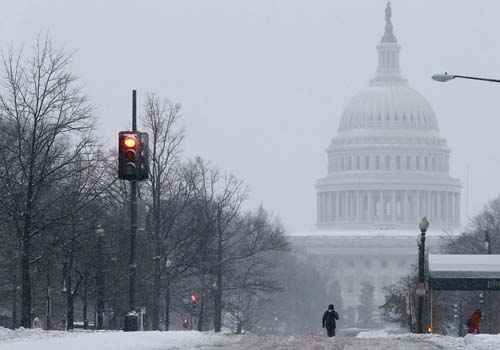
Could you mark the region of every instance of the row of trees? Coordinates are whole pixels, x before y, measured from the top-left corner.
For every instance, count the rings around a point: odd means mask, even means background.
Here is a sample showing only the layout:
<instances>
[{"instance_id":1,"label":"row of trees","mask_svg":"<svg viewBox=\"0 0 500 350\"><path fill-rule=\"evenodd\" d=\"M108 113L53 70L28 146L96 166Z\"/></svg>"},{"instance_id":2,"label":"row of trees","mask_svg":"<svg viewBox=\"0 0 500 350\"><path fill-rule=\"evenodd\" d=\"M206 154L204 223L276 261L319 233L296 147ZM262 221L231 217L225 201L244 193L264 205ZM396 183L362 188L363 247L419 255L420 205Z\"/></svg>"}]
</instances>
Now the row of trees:
<instances>
[{"instance_id":1,"label":"row of trees","mask_svg":"<svg viewBox=\"0 0 500 350\"><path fill-rule=\"evenodd\" d=\"M249 192L240 180L199 158L188 160L181 157L185 131L179 126L180 106L151 94L147 96L142 115L143 129L150 134L150 178L140 186L140 224L137 239L137 265L129 266L129 184L116 178L116 152L105 152L95 135L94 108L85 95L77 78L70 70L72 56L54 46L50 39L38 38L30 55L11 49L4 55L0 88L0 187L2 191L0 237L0 312L10 315L11 327L31 327L34 317L42 319L46 328L73 328L80 319L86 328L93 322L97 328L121 328L127 308L129 270L133 269L137 277L137 305L146 307L147 324L150 329L169 329L171 321L192 320L200 331L212 327L219 332L225 320L233 322L238 331L257 323L254 313L265 308L280 289L279 259L288 247L281 224L262 207L252 212L243 208ZM194 310L189 299L192 292L200 297Z\"/></svg>"},{"instance_id":2,"label":"row of trees","mask_svg":"<svg viewBox=\"0 0 500 350\"><path fill-rule=\"evenodd\" d=\"M488 310L496 310L500 305L500 294L495 291L484 292L478 291L471 291L449 292L445 291L440 293L434 291L433 302L440 307L439 315L433 315L434 323L438 322L441 332L463 335L466 321L473 311L479 308L483 309L482 331L499 333L500 327L500 318L493 312ZM466 230L458 236L451 235L441 238L440 249L443 254L500 254L500 196L486 205L476 217L472 218ZM386 320L397 322L411 331L415 330L416 301L417 297L415 292L417 277L416 279L416 269L413 273L386 289L386 302L382 307L382 312ZM428 304L425 310L424 319L430 320ZM482 300L486 306L480 305Z\"/></svg>"}]
</instances>

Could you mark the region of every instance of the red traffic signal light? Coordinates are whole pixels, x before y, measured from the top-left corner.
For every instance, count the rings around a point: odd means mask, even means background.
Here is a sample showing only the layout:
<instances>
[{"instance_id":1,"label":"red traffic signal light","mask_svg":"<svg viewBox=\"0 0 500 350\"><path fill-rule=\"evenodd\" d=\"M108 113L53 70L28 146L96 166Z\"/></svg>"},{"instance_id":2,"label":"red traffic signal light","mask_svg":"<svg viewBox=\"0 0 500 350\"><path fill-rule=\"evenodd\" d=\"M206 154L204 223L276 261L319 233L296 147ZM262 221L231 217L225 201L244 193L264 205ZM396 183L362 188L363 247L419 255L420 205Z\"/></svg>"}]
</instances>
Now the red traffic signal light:
<instances>
[{"instance_id":1,"label":"red traffic signal light","mask_svg":"<svg viewBox=\"0 0 500 350\"><path fill-rule=\"evenodd\" d=\"M196 305L198 301L198 298L195 292L192 292L191 296L191 300L193 305Z\"/></svg>"},{"instance_id":2,"label":"red traffic signal light","mask_svg":"<svg viewBox=\"0 0 500 350\"><path fill-rule=\"evenodd\" d=\"M125 135L124 138L123 142L125 147L130 148L135 148L135 147L137 143L136 139L136 135Z\"/></svg>"},{"instance_id":3,"label":"red traffic signal light","mask_svg":"<svg viewBox=\"0 0 500 350\"><path fill-rule=\"evenodd\" d=\"M123 131L119 133L119 152L118 177L121 179L136 181L144 180L148 178L148 137L147 133L144 133L132 131Z\"/></svg>"}]
</instances>

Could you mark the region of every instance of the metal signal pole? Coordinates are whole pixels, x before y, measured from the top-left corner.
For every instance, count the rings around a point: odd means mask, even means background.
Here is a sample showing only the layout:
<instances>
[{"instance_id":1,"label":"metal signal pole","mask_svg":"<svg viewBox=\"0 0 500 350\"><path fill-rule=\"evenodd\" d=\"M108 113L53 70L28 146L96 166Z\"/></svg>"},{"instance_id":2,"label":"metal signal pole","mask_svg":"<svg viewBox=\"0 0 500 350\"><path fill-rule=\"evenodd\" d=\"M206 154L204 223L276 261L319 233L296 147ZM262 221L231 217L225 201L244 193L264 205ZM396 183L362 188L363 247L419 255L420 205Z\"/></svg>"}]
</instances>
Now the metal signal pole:
<instances>
[{"instance_id":1,"label":"metal signal pole","mask_svg":"<svg viewBox=\"0 0 500 350\"><path fill-rule=\"evenodd\" d=\"M130 219L131 217L130 225L130 245L129 268L129 311L134 311L135 309L136 276L136 267L137 269L135 254L135 250L137 226L137 180L133 180L129 182L131 186L130 201ZM136 102L136 90L132 90L132 131L137 131Z\"/></svg>"}]
</instances>

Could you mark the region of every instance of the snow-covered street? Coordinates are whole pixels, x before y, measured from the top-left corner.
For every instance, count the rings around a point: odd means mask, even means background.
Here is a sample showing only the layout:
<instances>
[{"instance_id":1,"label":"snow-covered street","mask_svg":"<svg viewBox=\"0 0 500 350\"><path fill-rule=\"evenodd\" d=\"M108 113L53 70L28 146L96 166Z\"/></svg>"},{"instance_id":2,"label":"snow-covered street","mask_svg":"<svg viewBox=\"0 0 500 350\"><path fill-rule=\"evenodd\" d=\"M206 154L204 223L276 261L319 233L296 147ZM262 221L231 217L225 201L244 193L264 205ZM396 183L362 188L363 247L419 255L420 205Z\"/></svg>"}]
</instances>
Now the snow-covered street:
<instances>
[{"instance_id":1,"label":"snow-covered street","mask_svg":"<svg viewBox=\"0 0 500 350\"><path fill-rule=\"evenodd\" d=\"M0 328L0 350L27 350L31 349L42 350L149 350L296 350L394 350L398 349L413 350L486 350L500 349L500 335L471 335L461 338L436 335L417 335L413 334L395 335L389 335L382 333L365 334L360 337L340 337L330 338L319 336L269 336L218 334L210 332L203 333L192 331L148 332L127 332L113 331L91 332L78 331L72 332L33 330L11 330Z\"/></svg>"},{"instance_id":2,"label":"snow-covered street","mask_svg":"<svg viewBox=\"0 0 500 350\"><path fill-rule=\"evenodd\" d=\"M294 337L264 336L260 337L256 336L245 336L238 342L222 347L207 346L201 349L208 350L222 349L226 350L277 350L275 349L291 350L379 350L377 349L390 350L402 349L409 350L466 349L463 345L463 340L449 337L420 337L410 336L375 338L363 338L341 337L330 338L322 337Z\"/></svg>"}]
</instances>

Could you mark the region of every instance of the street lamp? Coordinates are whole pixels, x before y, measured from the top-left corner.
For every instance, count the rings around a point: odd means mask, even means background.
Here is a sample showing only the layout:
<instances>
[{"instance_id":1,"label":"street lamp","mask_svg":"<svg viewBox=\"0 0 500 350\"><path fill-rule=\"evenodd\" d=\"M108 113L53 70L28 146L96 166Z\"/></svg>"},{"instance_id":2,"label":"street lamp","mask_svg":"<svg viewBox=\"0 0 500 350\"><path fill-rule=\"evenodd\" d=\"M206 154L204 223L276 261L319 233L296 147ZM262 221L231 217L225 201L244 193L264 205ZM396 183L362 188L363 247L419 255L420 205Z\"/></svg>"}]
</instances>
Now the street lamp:
<instances>
[{"instance_id":1,"label":"street lamp","mask_svg":"<svg viewBox=\"0 0 500 350\"><path fill-rule=\"evenodd\" d=\"M431 79L441 82L447 82L453 79L458 78L491 82L500 83L500 79L496 79L477 77L468 76L449 74L447 71L443 74L434 74ZM491 238L488 231L485 231L485 236L483 242L487 254L492 254ZM488 290L480 293L480 301L481 309L483 309L482 304L484 303L488 304L489 295ZM490 324L489 317L484 317L485 321L485 329L489 332L490 328ZM487 216L488 223L492 221L492 217L491 214ZM484 308L484 311L488 312L489 308Z\"/></svg>"},{"instance_id":2,"label":"street lamp","mask_svg":"<svg viewBox=\"0 0 500 350\"><path fill-rule=\"evenodd\" d=\"M487 254L491 255L492 253L491 243L491 239L489 233L487 232L485 232L484 245L485 249L487 252Z\"/></svg>"},{"instance_id":3,"label":"street lamp","mask_svg":"<svg viewBox=\"0 0 500 350\"><path fill-rule=\"evenodd\" d=\"M496 79L477 77L460 75L450 74L447 72L443 73L445 74L436 74L432 75L432 79L439 82L447 82L456 78L485 81L500 83L500 79Z\"/></svg>"},{"instance_id":4,"label":"street lamp","mask_svg":"<svg viewBox=\"0 0 500 350\"><path fill-rule=\"evenodd\" d=\"M167 269L171 267L173 263L172 260L171 261L168 257L165 262L165 266Z\"/></svg>"},{"instance_id":5,"label":"street lamp","mask_svg":"<svg viewBox=\"0 0 500 350\"><path fill-rule=\"evenodd\" d=\"M419 224L419 228L421 233L420 242L418 246L419 253L418 266L418 282L417 293L418 299L417 322L417 333L423 333L423 312L425 289L425 278L424 274L425 254L425 235L427 231L429 226L429 221L424 216Z\"/></svg>"},{"instance_id":6,"label":"street lamp","mask_svg":"<svg viewBox=\"0 0 500 350\"><path fill-rule=\"evenodd\" d=\"M484 305L482 304L490 302L489 301L489 294L487 290L486 291L482 291L480 294L480 308L482 313L483 313L484 322L484 327L485 331L489 333L490 331L489 311L488 309L483 307ZM484 247L488 255L492 255L491 239L488 231L486 229L483 244L484 242Z\"/></svg>"},{"instance_id":7,"label":"street lamp","mask_svg":"<svg viewBox=\"0 0 500 350\"><path fill-rule=\"evenodd\" d=\"M172 267L174 262L169 258L165 259L166 275L165 296L165 330L169 331L170 325L170 283L171 275L170 277ZM191 321L192 323L192 319L191 317Z\"/></svg>"}]
</instances>

